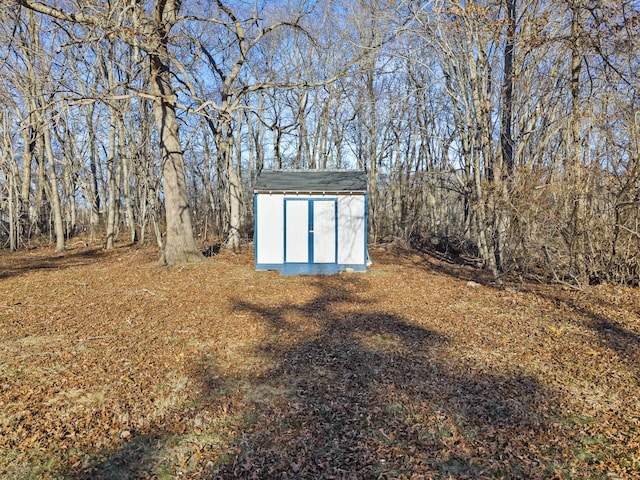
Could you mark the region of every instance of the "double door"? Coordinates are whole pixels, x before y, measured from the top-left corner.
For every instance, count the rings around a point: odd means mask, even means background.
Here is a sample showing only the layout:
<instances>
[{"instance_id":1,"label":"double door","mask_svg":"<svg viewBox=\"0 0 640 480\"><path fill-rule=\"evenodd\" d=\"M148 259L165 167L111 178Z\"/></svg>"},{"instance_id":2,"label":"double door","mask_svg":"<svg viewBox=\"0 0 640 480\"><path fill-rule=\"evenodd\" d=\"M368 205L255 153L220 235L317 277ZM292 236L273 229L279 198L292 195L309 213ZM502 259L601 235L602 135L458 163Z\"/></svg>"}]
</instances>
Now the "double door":
<instances>
[{"instance_id":1,"label":"double door","mask_svg":"<svg viewBox=\"0 0 640 480\"><path fill-rule=\"evenodd\" d=\"M337 199L307 199L291 198L285 199L284 206L285 241L284 250L284 258L286 263L333 264L337 263Z\"/></svg>"}]
</instances>

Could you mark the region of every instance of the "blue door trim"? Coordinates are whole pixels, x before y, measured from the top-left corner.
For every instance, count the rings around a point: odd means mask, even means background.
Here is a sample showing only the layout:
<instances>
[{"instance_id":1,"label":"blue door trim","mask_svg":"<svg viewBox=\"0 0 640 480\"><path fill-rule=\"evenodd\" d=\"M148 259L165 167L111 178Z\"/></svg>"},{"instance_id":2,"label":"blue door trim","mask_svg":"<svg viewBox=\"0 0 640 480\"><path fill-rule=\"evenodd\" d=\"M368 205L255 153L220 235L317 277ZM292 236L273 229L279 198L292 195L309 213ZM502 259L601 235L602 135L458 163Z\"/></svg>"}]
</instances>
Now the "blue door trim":
<instances>
[{"instance_id":1,"label":"blue door trim","mask_svg":"<svg viewBox=\"0 0 640 480\"><path fill-rule=\"evenodd\" d=\"M258 229L258 195L254 193L253 203L254 209L254 263L257 267L258 263L258 250L259 246L258 237L259 234Z\"/></svg>"},{"instance_id":2,"label":"blue door trim","mask_svg":"<svg viewBox=\"0 0 640 480\"><path fill-rule=\"evenodd\" d=\"M338 239L339 233L339 229L338 206L338 200L336 197L334 204L334 208L335 230L335 245L334 249L335 253L335 262L337 265L338 261L339 255L339 249L338 251L339 246Z\"/></svg>"},{"instance_id":3,"label":"blue door trim","mask_svg":"<svg viewBox=\"0 0 640 480\"><path fill-rule=\"evenodd\" d=\"M368 256L368 194L365 194L364 199L364 258L363 265L367 265L369 259Z\"/></svg>"},{"instance_id":4,"label":"blue door trim","mask_svg":"<svg viewBox=\"0 0 640 480\"><path fill-rule=\"evenodd\" d=\"M307 263L314 263L314 226L314 201L309 199L308 204L308 235L307 239L308 247L308 252Z\"/></svg>"}]
</instances>

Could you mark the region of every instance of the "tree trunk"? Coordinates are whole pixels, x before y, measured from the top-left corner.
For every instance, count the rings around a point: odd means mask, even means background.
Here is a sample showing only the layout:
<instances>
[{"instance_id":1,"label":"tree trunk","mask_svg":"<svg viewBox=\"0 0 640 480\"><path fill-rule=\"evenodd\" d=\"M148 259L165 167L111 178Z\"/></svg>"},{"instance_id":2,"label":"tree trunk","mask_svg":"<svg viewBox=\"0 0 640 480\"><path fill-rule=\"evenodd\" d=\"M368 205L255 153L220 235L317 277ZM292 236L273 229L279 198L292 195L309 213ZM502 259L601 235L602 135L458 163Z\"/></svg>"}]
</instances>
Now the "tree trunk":
<instances>
[{"instance_id":1,"label":"tree trunk","mask_svg":"<svg viewBox=\"0 0 640 480\"><path fill-rule=\"evenodd\" d=\"M16 175L12 172L8 174L9 178L8 193L8 203L9 225L9 229L8 233L9 237L9 247L10 251L16 251L18 247L18 235L16 217L17 217L16 212L15 191L16 187Z\"/></svg>"},{"instance_id":2,"label":"tree trunk","mask_svg":"<svg viewBox=\"0 0 640 480\"><path fill-rule=\"evenodd\" d=\"M110 120L109 151L106 163L107 171L107 186L108 190L107 219L106 231L105 248L110 249L114 248L114 244L116 229L116 215L119 204L119 195L117 195L116 174L117 163L116 160L116 134L118 136L116 118L116 114L112 107L110 107Z\"/></svg>"},{"instance_id":3,"label":"tree trunk","mask_svg":"<svg viewBox=\"0 0 640 480\"><path fill-rule=\"evenodd\" d=\"M264 122L257 122L254 139L256 155L255 162L255 174L256 176L262 171L264 163L264 147L265 127ZM263 108L263 96L261 93L258 98L258 112L262 113L261 112ZM251 179L255 181L255 176Z\"/></svg>"},{"instance_id":4,"label":"tree trunk","mask_svg":"<svg viewBox=\"0 0 640 480\"><path fill-rule=\"evenodd\" d=\"M32 118L32 114L27 114L28 127L23 128L23 153L22 162L23 178L20 190L20 211L18 212L20 220L20 229L29 236L30 230L30 206L31 184L31 166L33 158L33 154L35 147L35 131L33 127Z\"/></svg>"},{"instance_id":5,"label":"tree trunk","mask_svg":"<svg viewBox=\"0 0 640 480\"><path fill-rule=\"evenodd\" d=\"M240 142L238 141L236 150L238 155L237 162L237 167L233 161L233 140L232 133L230 130L227 135L228 138L226 147L228 160L227 165L228 177L229 199L229 232L226 246L235 252L239 251L241 244L241 234L243 201L243 197L241 175L241 159ZM240 135L241 127L240 122L243 112L238 111L238 135Z\"/></svg>"},{"instance_id":6,"label":"tree trunk","mask_svg":"<svg viewBox=\"0 0 640 480\"><path fill-rule=\"evenodd\" d=\"M95 109L95 105L91 104L85 117L86 121L89 147L89 167L87 171L87 180L85 185L85 189L89 203L89 231L90 241L92 241L97 232L100 221L101 209L101 199L98 184L98 167L97 163L99 162L97 148L97 143L93 119L93 114Z\"/></svg>"},{"instance_id":7,"label":"tree trunk","mask_svg":"<svg viewBox=\"0 0 640 480\"><path fill-rule=\"evenodd\" d=\"M241 224L242 194L241 179L234 165L233 158L233 134L230 123L231 123L230 113L224 112L221 116L217 142L219 157L219 161L223 164L226 171L227 183L227 193L228 225L227 238L224 246L238 252L241 242L240 228Z\"/></svg>"},{"instance_id":8,"label":"tree trunk","mask_svg":"<svg viewBox=\"0 0 640 480\"><path fill-rule=\"evenodd\" d=\"M130 145L128 153L124 133L118 136L118 146L119 156L122 174L122 181L118 184L122 184L122 193L125 209L127 226L129 230L130 240L132 244L136 243L138 239L134 214L132 206L131 189L131 183L130 179L132 159L131 158L132 151L131 150L134 146ZM119 132L125 132L125 126L122 114L118 114L118 128Z\"/></svg>"},{"instance_id":9,"label":"tree trunk","mask_svg":"<svg viewBox=\"0 0 640 480\"><path fill-rule=\"evenodd\" d=\"M514 83L514 57L516 41L516 0L505 0L507 23L504 54L504 74L502 92L502 105L500 143L500 178L496 178L496 202L494 210L495 225L496 259L498 270L503 271L505 267L506 247L509 227L511 220L507 206L511 203L509 197L510 182L514 172L513 109Z\"/></svg>"},{"instance_id":10,"label":"tree trunk","mask_svg":"<svg viewBox=\"0 0 640 480\"><path fill-rule=\"evenodd\" d=\"M571 7L572 15L571 37L572 41L571 50L571 96L572 102L570 156L571 163L569 169L572 193L570 197L572 201L570 220L572 251L572 255L575 260L575 269L577 277L579 283L586 283L588 279L585 257L586 248L585 241L585 199L582 191L584 187L583 182L582 159L583 155L582 114L580 103L580 77L583 57L580 38L580 5L575 5Z\"/></svg>"},{"instance_id":11,"label":"tree trunk","mask_svg":"<svg viewBox=\"0 0 640 480\"><path fill-rule=\"evenodd\" d=\"M194 239L191 215L185 179L185 166L180 141L175 106L176 97L170 83L170 72L168 67L158 55L152 55L151 60L151 85L154 98L153 107L156 124L160 141L161 161L166 217L166 239L160 263L164 265L171 265L182 264L201 260L203 256L197 247Z\"/></svg>"},{"instance_id":12,"label":"tree trunk","mask_svg":"<svg viewBox=\"0 0 640 480\"><path fill-rule=\"evenodd\" d=\"M76 235L77 229L77 224L76 191L76 182L73 173L73 157L67 154L64 160L64 182L66 193L66 198L65 200L68 205L67 220L67 238L70 238Z\"/></svg>"},{"instance_id":13,"label":"tree trunk","mask_svg":"<svg viewBox=\"0 0 640 480\"><path fill-rule=\"evenodd\" d=\"M501 121L501 151L503 168L506 168L507 175L512 175L514 170L513 141L512 133L513 113L513 91L514 77L513 68L516 28L516 0L505 0L508 19L504 55L504 73L502 94L503 100L503 107Z\"/></svg>"},{"instance_id":14,"label":"tree trunk","mask_svg":"<svg viewBox=\"0 0 640 480\"><path fill-rule=\"evenodd\" d=\"M231 162L228 172L229 180L228 184L229 192L229 230L225 247L232 249L234 252L240 250L241 240L241 236L240 232L242 215L241 216L242 204L242 191L240 177L237 171Z\"/></svg>"},{"instance_id":15,"label":"tree trunk","mask_svg":"<svg viewBox=\"0 0 640 480\"><path fill-rule=\"evenodd\" d=\"M18 220L20 200L19 202L18 186L20 183L19 169L16 160L12 139L9 133L9 115L6 110L2 115L2 124L0 127L2 134L2 139L0 145L0 152L4 158L1 159L0 165L4 165L7 169L2 171L5 182L5 187L8 191L7 205L8 221L8 232L9 248L11 252L17 250L19 241L19 224ZM4 246L0 244L0 248Z\"/></svg>"},{"instance_id":16,"label":"tree trunk","mask_svg":"<svg viewBox=\"0 0 640 480\"><path fill-rule=\"evenodd\" d=\"M49 166L49 170L50 184L47 189L49 198L51 203L56 241L56 246L55 250L57 253L65 251L65 244L64 227L57 175L55 168L55 159L51 143L51 134L48 123L45 119L42 123L45 150Z\"/></svg>"}]
</instances>

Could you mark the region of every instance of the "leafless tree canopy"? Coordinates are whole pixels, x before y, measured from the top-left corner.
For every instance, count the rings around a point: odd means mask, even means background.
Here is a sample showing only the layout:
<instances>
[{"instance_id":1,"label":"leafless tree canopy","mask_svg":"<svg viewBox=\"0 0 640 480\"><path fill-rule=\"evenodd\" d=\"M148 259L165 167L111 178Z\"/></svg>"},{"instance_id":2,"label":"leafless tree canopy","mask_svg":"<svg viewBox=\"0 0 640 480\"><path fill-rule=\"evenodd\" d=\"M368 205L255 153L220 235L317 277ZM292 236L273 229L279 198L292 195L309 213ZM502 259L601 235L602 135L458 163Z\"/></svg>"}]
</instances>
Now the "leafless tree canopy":
<instances>
[{"instance_id":1,"label":"leafless tree canopy","mask_svg":"<svg viewBox=\"0 0 640 480\"><path fill-rule=\"evenodd\" d=\"M110 248L116 238L157 243L167 265L200 259L199 247L221 237L233 249L252 236L252 183L262 168L289 169L364 168L369 173L370 242L398 241L489 269L497 281L510 272L579 285L597 282L639 283L640 277L639 60L640 8L633 0L395 0L238 1L84 0L3 0L0 45L0 240L3 248L16 250L45 238L62 251L70 238L84 231Z\"/></svg>"}]
</instances>

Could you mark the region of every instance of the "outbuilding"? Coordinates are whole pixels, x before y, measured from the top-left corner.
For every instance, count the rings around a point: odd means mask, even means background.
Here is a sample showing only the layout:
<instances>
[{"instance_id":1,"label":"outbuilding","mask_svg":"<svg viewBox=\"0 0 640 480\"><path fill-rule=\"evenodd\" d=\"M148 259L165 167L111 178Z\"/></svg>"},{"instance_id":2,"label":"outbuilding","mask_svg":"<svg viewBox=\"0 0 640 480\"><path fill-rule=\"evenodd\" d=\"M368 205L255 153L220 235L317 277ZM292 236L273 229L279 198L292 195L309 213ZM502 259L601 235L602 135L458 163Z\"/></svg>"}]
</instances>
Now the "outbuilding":
<instances>
[{"instance_id":1,"label":"outbuilding","mask_svg":"<svg viewBox=\"0 0 640 480\"><path fill-rule=\"evenodd\" d=\"M254 228L255 262L257 270L278 270L283 274L330 274L349 269L365 272L367 264L367 173L359 170L263 170L256 179L254 187Z\"/></svg>"}]
</instances>

